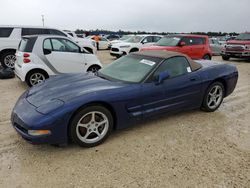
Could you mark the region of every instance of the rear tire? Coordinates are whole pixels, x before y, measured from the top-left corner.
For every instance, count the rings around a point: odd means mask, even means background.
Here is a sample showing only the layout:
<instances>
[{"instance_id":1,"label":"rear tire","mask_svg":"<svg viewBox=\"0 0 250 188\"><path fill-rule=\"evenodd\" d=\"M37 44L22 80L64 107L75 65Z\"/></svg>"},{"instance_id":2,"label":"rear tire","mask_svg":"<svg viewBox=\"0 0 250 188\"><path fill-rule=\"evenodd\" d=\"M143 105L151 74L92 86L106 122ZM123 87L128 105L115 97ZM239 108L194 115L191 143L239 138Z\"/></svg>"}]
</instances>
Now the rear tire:
<instances>
[{"instance_id":1,"label":"rear tire","mask_svg":"<svg viewBox=\"0 0 250 188\"><path fill-rule=\"evenodd\" d=\"M204 111L209 112L213 112L218 109L223 101L225 89L223 84L220 82L215 82L211 84L206 91L203 101L201 109Z\"/></svg>"},{"instance_id":2,"label":"rear tire","mask_svg":"<svg viewBox=\"0 0 250 188\"><path fill-rule=\"evenodd\" d=\"M209 54L205 54L207 55L204 55L202 59L207 60L211 60L211 56Z\"/></svg>"},{"instance_id":3,"label":"rear tire","mask_svg":"<svg viewBox=\"0 0 250 188\"><path fill-rule=\"evenodd\" d=\"M6 52L2 54L1 58L0 62L1 60L1 63L2 67L6 68L10 68L14 69L16 59L15 52L13 51L8 51L10 52Z\"/></svg>"},{"instance_id":4,"label":"rear tire","mask_svg":"<svg viewBox=\"0 0 250 188\"><path fill-rule=\"evenodd\" d=\"M31 87L38 84L39 83L43 83L41 82L45 81L45 79L49 78L48 74L44 71L39 70L35 70L30 72L29 72L26 77L26 80L25 80L28 86Z\"/></svg>"},{"instance_id":5,"label":"rear tire","mask_svg":"<svg viewBox=\"0 0 250 188\"><path fill-rule=\"evenodd\" d=\"M139 49L134 48L130 50L129 53L136 52L140 51L139 50Z\"/></svg>"},{"instance_id":6,"label":"rear tire","mask_svg":"<svg viewBox=\"0 0 250 188\"><path fill-rule=\"evenodd\" d=\"M226 55L222 55L222 59L226 61L227 61L231 58L230 57Z\"/></svg>"},{"instance_id":7,"label":"rear tire","mask_svg":"<svg viewBox=\"0 0 250 188\"><path fill-rule=\"evenodd\" d=\"M96 106L89 106L79 111L73 118L70 124L69 131L70 129L70 131L69 135L72 141L82 147L93 147L98 145L104 142L108 137L113 129L113 119L112 115L109 110L102 106L98 106L94 105Z\"/></svg>"},{"instance_id":8,"label":"rear tire","mask_svg":"<svg viewBox=\"0 0 250 188\"><path fill-rule=\"evenodd\" d=\"M95 73L96 72L100 69L101 69L101 67L97 65L94 65L90 66L87 70L87 72L91 72Z\"/></svg>"}]
</instances>

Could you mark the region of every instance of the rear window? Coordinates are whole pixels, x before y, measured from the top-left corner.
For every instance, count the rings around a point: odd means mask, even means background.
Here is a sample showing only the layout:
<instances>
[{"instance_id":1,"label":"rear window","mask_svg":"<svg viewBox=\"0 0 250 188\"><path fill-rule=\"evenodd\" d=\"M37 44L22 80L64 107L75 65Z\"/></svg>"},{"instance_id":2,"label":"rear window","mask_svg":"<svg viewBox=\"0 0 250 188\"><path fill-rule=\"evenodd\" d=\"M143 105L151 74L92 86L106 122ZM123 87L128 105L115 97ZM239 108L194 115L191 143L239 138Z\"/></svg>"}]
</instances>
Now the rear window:
<instances>
[{"instance_id":1,"label":"rear window","mask_svg":"<svg viewBox=\"0 0 250 188\"><path fill-rule=\"evenodd\" d=\"M9 28L3 27L5 28L0 28L0 36L1 38L5 37L9 37L13 30L13 28Z\"/></svg>"},{"instance_id":2,"label":"rear window","mask_svg":"<svg viewBox=\"0 0 250 188\"><path fill-rule=\"evenodd\" d=\"M19 51L24 52L32 52L35 42L37 39L37 37L32 37L28 38L22 38L22 39L19 45Z\"/></svg>"}]
</instances>

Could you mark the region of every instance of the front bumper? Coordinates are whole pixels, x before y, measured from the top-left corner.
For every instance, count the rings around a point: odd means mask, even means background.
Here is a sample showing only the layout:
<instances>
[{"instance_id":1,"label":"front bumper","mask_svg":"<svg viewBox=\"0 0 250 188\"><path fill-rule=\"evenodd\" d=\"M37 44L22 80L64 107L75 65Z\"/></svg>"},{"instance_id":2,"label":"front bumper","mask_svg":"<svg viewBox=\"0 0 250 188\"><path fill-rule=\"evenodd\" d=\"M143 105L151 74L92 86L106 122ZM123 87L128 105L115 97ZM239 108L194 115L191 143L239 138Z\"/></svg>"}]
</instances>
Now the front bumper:
<instances>
[{"instance_id":1,"label":"front bumper","mask_svg":"<svg viewBox=\"0 0 250 188\"><path fill-rule=\"evenodd\" d=\"M120 56L121 56L125 53L127 53L122 51L118 48L113 48L111 47L110 51L110 55L113 56L117 56L115 57Z\"/></svg>"},{"instance_id":2,"label":"front bumper","mask_svg":"<svg viewBox=\"0 0 250 188\"><path fill-rule=\"evenodd\" d=\"M250 57L250 51L228 51L222 50L221 53L221 55L224 55L232 57Z\"/></svg>"},{"instance_id":3,"label":"front bumper","mask_svg":"<svg viewBox=\"0 0 250 188\"><path fill-rule=\"evenodd\" d=\"M67 126L63 120L55 118L55 117L48 115L44 115L36 111L36 107L32 105L25 99L26 93L24 93L19 99L16 104L12 112L11 119L12 125L19 135L24 139L30 143L35 144L63 144L67 143L68 139L67 134ZM39 136L33 136L29 134L28 135L28 130L50 130L51 134Z\"/></svg>"}]
</instances>

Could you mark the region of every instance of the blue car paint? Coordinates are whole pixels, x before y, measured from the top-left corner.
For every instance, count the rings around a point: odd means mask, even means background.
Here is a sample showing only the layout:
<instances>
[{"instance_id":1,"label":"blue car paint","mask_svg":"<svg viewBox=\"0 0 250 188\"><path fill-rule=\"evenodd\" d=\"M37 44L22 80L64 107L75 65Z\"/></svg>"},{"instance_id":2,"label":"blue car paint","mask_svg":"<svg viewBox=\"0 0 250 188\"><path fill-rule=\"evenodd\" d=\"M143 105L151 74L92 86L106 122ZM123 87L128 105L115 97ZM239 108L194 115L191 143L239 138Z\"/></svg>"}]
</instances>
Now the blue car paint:
<instances>
[{"instance_id":1,"label":"blue car paint","mask_svg":"<svg viewBox=\"0 0 250 188\"><path fill-rule=\"evenodd\" d=\"M236 67L232 65L219 64L211 62L201 61L203 68L182 76L168 79L161 84L156 84L154 82L134 84L117 82L106 80L89 73L87 74L72 74L56 76L52 79L48 79L44 83L34 87L24 93L17 102L13 110L11 119L14 127L21 136L28 141L35 144L47 143L52 144L58 144L67 143L68 139L68 126L72 117L77 110L84 106L95 103L104 105L112 111L115 119L115 129L123 129L149 117L175 111L200 108L206 90L211 83L217 80L223 81L227 89L225 95L228 96L234 89L237 82L238 74ZM51 135L41 136L30 136L26 131L30 129L38 130L41 129L47 129L51 130ZM46 108L40 108L46 103ZM55 108L55 99L57 106Z\"/></svg>"}]
</instances>

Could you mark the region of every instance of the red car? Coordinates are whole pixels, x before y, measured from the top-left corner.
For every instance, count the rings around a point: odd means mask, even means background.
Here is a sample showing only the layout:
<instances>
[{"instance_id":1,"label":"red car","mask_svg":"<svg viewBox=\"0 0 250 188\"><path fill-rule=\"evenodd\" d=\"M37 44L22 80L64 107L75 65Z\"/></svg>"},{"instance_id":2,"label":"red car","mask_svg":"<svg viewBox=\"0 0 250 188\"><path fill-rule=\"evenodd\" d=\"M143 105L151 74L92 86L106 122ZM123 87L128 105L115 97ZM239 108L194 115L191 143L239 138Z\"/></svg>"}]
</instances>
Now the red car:
<instances>
[{"instance_id":1,"label":"red car","mask_svg":"<svg viewBox=\"0 0 250 188\"><path fill-rule=\"evenodd\" d=\"M147 47L143 47L140 51L157 50L162 50L179 52L188 55L190 58L195 59L206 59L210 60L212 56L212 52L209 44L209 40L208 36L204 35L181 34L180 34L176 35L171 35L164 37L158 41L155 45Z\"/></svg>"},{"instance_id":2,"label":"red car","mask_svg":"<svg viewBox=\"0 0 250 188\"><path fill-rule=\"evenodd\" d=\"M222 50L221 53L223 60L228 60L232 57L233 58L250 58L250 32L246 32L239 35L233 40L231 40L227 41Z\"/></svg>"}]
</instances>

